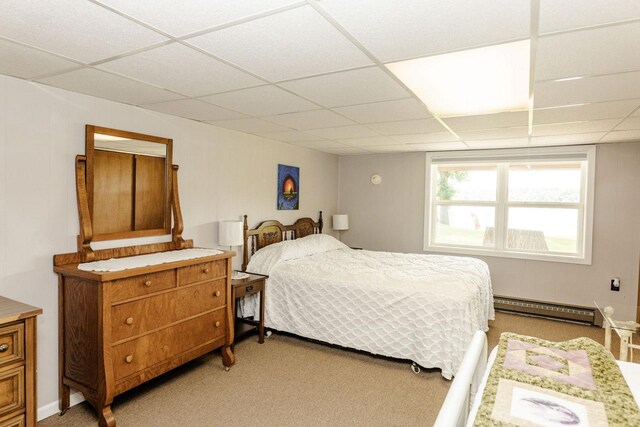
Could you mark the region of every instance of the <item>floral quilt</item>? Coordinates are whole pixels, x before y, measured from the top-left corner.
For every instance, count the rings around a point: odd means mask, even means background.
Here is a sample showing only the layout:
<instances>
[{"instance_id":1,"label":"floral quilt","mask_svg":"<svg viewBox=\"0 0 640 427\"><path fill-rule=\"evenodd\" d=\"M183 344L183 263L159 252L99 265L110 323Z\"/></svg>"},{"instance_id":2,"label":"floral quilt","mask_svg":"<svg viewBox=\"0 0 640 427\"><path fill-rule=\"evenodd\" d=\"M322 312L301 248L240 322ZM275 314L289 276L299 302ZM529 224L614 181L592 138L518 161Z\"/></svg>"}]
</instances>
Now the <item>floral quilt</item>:
<instances>
[{"instance_id":1,"label":"floral quilt","mask_svg":"<svg viewBox=\"0 0 640 427\"><path fill-rule=\"evenodd\" d=\"M640 426L640 411L620 370L612 356L603 346L588 338L580 338L560 343L550 342L537 338L509 333L502 333L496 360L490 372L474 426Z\"/></svg>"}]
</instances>

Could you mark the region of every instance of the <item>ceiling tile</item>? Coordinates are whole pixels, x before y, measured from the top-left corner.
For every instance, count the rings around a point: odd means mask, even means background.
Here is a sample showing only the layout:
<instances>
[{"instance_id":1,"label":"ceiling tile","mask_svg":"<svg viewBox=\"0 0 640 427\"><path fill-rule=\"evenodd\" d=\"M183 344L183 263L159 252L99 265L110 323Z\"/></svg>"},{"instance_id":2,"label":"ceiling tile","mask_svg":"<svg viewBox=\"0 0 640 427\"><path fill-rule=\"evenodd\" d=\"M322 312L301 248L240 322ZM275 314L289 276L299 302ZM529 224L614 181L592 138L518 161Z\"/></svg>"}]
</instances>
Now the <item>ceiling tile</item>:
<instances>
[{"instance_id":1,"label":"ceiling tile","mask_svg":"<svg viewBox=\"0 0 640 427\"><path fill-rule=\"evenodd\" d=\"M180 99L181 96L161 89L91 68L86 68L42 79L38 79L39 82L53 86L102 98L134 105L171 100Z\"/></svg>"},{"instance_id":2,"label":"ceiling tile","mask_svg":"<svg viewBox=\"0 0 640 427\"><path fill-rule=\"evenodd\" d=\"M531 146L546 146L565 145L569 145L591 143L596 143L606 133L602 132L598 132L594 133L567 135L545 136L531 137Z\"/></svg>"},{"instance_id":3,"label":"ceiling tile","mask_svg":"<svg viewBox=\"0 0 640 427\"><path fill-rule=\"evenodd\" d=\"M393 139L399 142L407 143L412 144L417 143L452 142L460 140L456 136L449 132L437 132L433 133L419 134L405 135L401 135L393 136Z\"/></svg>"},{"instance_id":4,"label":"ceiling tile","mask_svg":"<svg viewBox=\"0 0 640 427\"><path fill-rule=\"evenodd\" d=\"M564 135L571 134L608 131L612 129L620 121L617 119L612 119L608 120L603 120L587 121L568 123L564 123L540 125L534 125L532 136Z\"/></svg>"},{"instance_id":5,"label":"ceiling tile","mask_svg":"<svg viewBox=\"0 0 640 427\"><path fill-rule=\"evenodd\" d=\"M137 54L101 64L97 67L115 72L190 96L200 96L235 89L264 84L264 82L250 75L225 64L193 49L177 43L167 45Z\"/></svg>"},{"instance_id":6,"label":"ceiling tile","mask_svg":"<svg viewBox=\"0 0 640 427\"><path fill-rule=\"evenodd\" d=\"M317 3L332 16L382 62L393 60L431 55L440 52L464 49L521 38L530 37L530 6L528 0L496 0L489 2L480 2L464 0L449 0L444 3L438 0L409 0L381 1L359 0L324 0Z\"/></svg>"},{"instance_id":7,"label":"ceiling tile","mask_svg":"<svg viewBox=\"0 0 640 427\"><path fill-rule=\"evenodd\" d=\"M284 142L290 142L292 143L297 142L318 141L322 138L302 132L294 130L287 130L289 131L269 132L254 132L259 136Z\"/></svg>"},{"instance_id":8,"label":"ceiling tile","mask_svg":"<svg viewBox=\"0 0 640 427\"><path fill-rule=\"evenodd\" d=\"M498 128L468 131L462 131L456 132L460 138L466 141L481 140L513 138L524 138L528 137L528 126L522 126L520 127Z\"/></svg>"},{"instance_id":9,"label":"ceiling tile","mask_svg":"<svg viewBox=\"0 0 640 427\"><path fill-rule=\"evenodd\" d=\"M639 108L635 110L632 114L632 116L640 116L640 106Z\"/></svg>"},{"instance_id":10,"label":"ceiling tile","mask_svg":"<svg viewBox=\"0 0 640 427\"><path fill-rule=\"evenodd\" d=\"M28 79L80 67L77 63L65 60L54 55L23 46L0 39L0 74L5 74L21 78Z\"/></svg>"},{"instance_id":11,"label":"ceiling tile","mask_svg":"<svg viewBox=\"0 0 640 427\"><path fill-rule=\"evenodd\" d=\"M223 120L215 121L208 121L208 123L225 128L248 133L267 132L288 131L288 128L281 126L255 118L246 118L242 119Z\"/></svg>"},{"instance_id":12,"label":"ceiling tile","mask_svg":"<svg viewBox=\"0 0 640 427\"><path fill-rule=\"evenodd\" d=\"M59 0L53 5L46 6L39 0L5 0L0 3L0 36L84 62L91 62L120 54L168 40L159 34L88 1Z\"/></svg>"},{"instance_id":13,"label":"ceiling tile","mask_svg":"<svg viewBox=\"0 0 640 427\"><path fill-rule=\"evenodd\" d=\"M412 98L409 99L397 100L335 108L333 110L360 123L368 123L427 118L431 116L425 106L420 102Z\"/></svg>"},{"instance_id":14,"label":"ceiling tile","mask_svg":"<svg viewBox=\"0 0 640 427\"><path fill-rule=\"evenodd\" d=\"M145 105L143 108L200 121L207 121L231 119L245 117L243 114L235 112L200 101L191 99L174 101Z\"/></svg>"},{"instance_id":15,"label":"ceiling tile","mask_svg":"<svg viewBox=\"0 0 640 427\"><path fill-rule=\"evenodd\" d=\"M461 131L482 129L486 129L496 127L504 127L527 126L528 122L528 112L525 111L521 112L509 112L493 114L459 117L453 117L442 119L453 131Z\"/></svg>"},{"instance_id":16,"label":"ceiling tile","mask_svg":"<svg viewBox=\"0 0 640 427\"><path fill-rule=\"evenodd\" d=\"M264 118L265 120L288 127L301 130L322 128L329 127L334 127L354 124L352 121L337 114L329 110L313 110L315 111L310 111L277 115Z\"/></svg>"},{"instance_id":17,"label":"ceiling tile","mask_svg":"<svg viewBox=\"0 0 640 427\"><path fill-rule=\"evenodd\" d=\"M256 116L263 116L312 110L320 108L317 105L290 93L275 86L274 85L257 87L204 97L201 99L207 102L242 112L249 115Z\"/></svg>"},{"instance_id":18,"label":"ceiling tile","mask_svg":"<svg viewBox=\"0 0 640 427\"><path fill-rule=\"evenodd\" d=\"M348 147L344 145L334 141L319 141L309 141L291 142L292 145L298 146L302 146L308 148L320 149L346 148Z\"/></svg>"},{"instance_id":19,"label":"ceiling tile","mask_svg":"<svg viewBox=\"0 0 640 427\"><path fill-rule=\"evenodd\" d=\"M309 5L220 30L187 40L188 42L201 48L271 81L285 80L372 64L371 60L315 11Z\"/></svg>"},{"instance_id":20,"label":"ceiling tile","mask_svg":"<svg viewBox=\"0 0 640 427\"><path fill-rule=\"evenodd\" d=\"M528 138L506 138L502 139L494 139L471 141L466 141L466 145L471 149L492 149L505 148L524 147L529 145L529 141Z\"/></svg>"},{"instance_id":21,"label":"ceiling tile","mask_svg":"<svg viewBox=\"0 0 640 427\"><path fill-rule=\"evenodd\" d=\"M397 144L393 145L384 145L366 146L360 147L367 150L374 154L377 153L396 153L409 152L422 151L414 145L406 144Z\"/></svg>"},{"instance_id":22,"label":"ceiling tile","mask_svg":"<svg viewBox=\"0 0 640 427\"><path fill-rule=\"evenodd\" d=\"M442 132L447 130L438 120L431 118L426 119L387 122L374 123L367 125L367 126L387 136L397 135L416 134L421 133Z\"/></svg>"},{"instance_id":23,"label":"ceiling tile","mask_svg":"<svg viewBox=\"0 0 640 427\"><path fill-rule=\"evenodd\" d=\"M538 39L535 80L556 79L624 72L629 71L640 70L640 57L637 53L640 49L640 22L630 24L566 33Z\"/></svg>"},{"instance_id":24,"label":"ceiling tile","mask_svg":"<svg viewBox=\"0 0 640 427\"><path fill-rule=\"evenodd\" d=\"M99 0L99 2L110 6L124 13L170 34L174 36L181 36L220 25L226 23L291 4L297 2L292 0L249 0L238 1L234 0L191 0L184 2L177 2L173 0Z\"/></svg>"},{"instance_id":25,"label":"ceiling tile","mask_svg":"<svg viewBox=\"0 0 640 427\"><path fill-rule=\"evenodd\" d=\"M601 142L612 142L635 141L640 141L640 130L629 130L625 131L616 131L608 133L604 138L602 138Z\"/></svg>"},{"instance_id":26,"label":"ceiling tile","mask_svg":"<svg viewBox=\"0 0 640 427\"><path fill-rule=\"evenodd\" d=\"M640 18L640 3L636 0L592 0L586 1L564 0L541 0L540 9L539 31L542 33L559 31L604 24L611 23Z\"/></svg>"},{"instance_id":27,"label":"ceiling tile","mask_svg":"<svg viewBox=\"0 0 640 427\"><path fill-rule=\"evenodd\" d=\"M623 130L640 130L640 117L632 117L625 120L617 126L615 128L616 131Z\"/></svg>"},{"instance_id":28,"label":"ceiling tile","mask_svg":"<svg viewBox=\"0 0 640 427\"><path fill-rule=\"evenodd\" d=\"M370 154L370 152L365 150L361 148L351 147L345 147L341 148L330 148L326 149L316 148L318 151L322 151L330 154L341 155L359 155Z\"/></svg>"},{"instance_id":29,"label":"ceiling tile","mask_svg":"<svg viewBox=\"0 0 640 427\"><path fill-rule=\"evenodd\" d=\"M441 151L462 150L466 150L468 149L467 145L462 142L456 141L450 142L435 142L415 144L410 144L417 149L425 151Z\"/></svg>"},{"instance_id":30,"label":"ceiling tile","mask_svg":"<svg viewBox=\"0 0 640 427\"><path fill-rule=\"evenodd\" d=\"M337 142L350 146L359 146L357 147L380 145L394 145L399 143L388 137L380 136L375 136L377 137L355 138L339 140Z\"/></svg>"},{"instance_id":31,"label":"ceiling tile","mask_svg":"<svg viewBox=\"0 0 640 427\"><path fill-rule=\"evenodd\" d=\"M640 98L640 71L617 74L565 81L552 81L536 83L535 90L534 104L535 108L574 104L631 99Z\"/></svg>"},{"instance_id":32,"label":"ceiling tile","mask_svg":"<svg viewBox=\"0 0 640 427\"><path fill-rule=\"evenodd\" d=\"M580 121L619 118L625 117L634 109L640 105L640 99L630 100L607 102L595 103L572 106L566 106L553 108L535 109L533 115L533 125L552 123L562 123Z\"/></svg>"},{"instance_id":33,"label":"ceiling tile","mask_svg":"<svg viewBox=\"0 0 640 427\"><path fill-rule=\"evenodd\" d=\"M326 107L333 107L405 98L410 97L409 93L381 69L377 67L368 67L368 68L353 70L281 83L280 85Z\"/></svg>"},{"instance_id":34,"label":"ceiling tile","mask_svg":"<svg viewBox=\"0 0 640 427\"><path fill-rule=\"evenodd\" d=\"M353 125L349 126L326 128L306 131L310 134L329 139L338 139L357 138L374 136L378 136L377 133L367 127L359 125Z\"/></svg>"}]
</instances>

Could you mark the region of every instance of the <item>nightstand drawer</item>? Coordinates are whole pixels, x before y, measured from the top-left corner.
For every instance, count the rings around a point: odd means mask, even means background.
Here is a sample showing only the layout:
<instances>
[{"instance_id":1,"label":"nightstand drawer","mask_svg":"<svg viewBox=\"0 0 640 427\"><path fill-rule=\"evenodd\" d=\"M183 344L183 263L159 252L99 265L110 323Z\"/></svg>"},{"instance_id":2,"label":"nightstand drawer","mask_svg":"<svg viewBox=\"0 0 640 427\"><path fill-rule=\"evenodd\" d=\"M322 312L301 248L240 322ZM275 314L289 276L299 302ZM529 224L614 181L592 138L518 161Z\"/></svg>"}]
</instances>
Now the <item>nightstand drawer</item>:
<instances>
[{"instance_id":1,"label":"nightstand drawer","mask_svg":"<svg viewBox=\"0 0 640 427\"><path fill-rule=\"evenodd\" d=\"M114 342L146 332L169 324L225 305L226 301L226 279L217 280L179 289L136 301L114 306L111 312L112 340Z\"/></svg>"},{"instance_id":2,"label":"nightstand drawer","mask_svg":"<svg viewBox=\"0 0 640 427\"><path fill-rule=\"evenodd\" d=\"M224 340L226 328L225 317L225 310L221 309L175 325L113 347L111 352L113 364L114 378L118 380L175 357L207 343L211 343L217 340Z\"/></svg>"},{"instance_id":3,"label":"nightstand drawer","mask_svg":"<svg viewBox=\"0 0 640 427\"><path fill-rule=\"evenodd\" d=\"M116 280L111 283L112 295L112 300L114 302L148 294L163 290L172 288L176 286L175 269L131 277L129 278Z\"/></svg>"},{"instance_id":4,"label":"nightstand drawer","mask_svg":"<svg viewBox=\"0 0 640 427\"><path fill-rule=\"evenodd\" d=\"M237 285L235 289L235 293L236 299L247 295L251 295L264 290L264 280L259 280L238 286Z\"/></svg>"},{"instance_id":5,"label":"nightstand drawer","mask_svg":"<svg viewBox=\"0 0 640 427\"><path fill-rule=\"evenodd\" d=\"M191 266L179 268L178 271L178 279L181 286L196 282L208 280L221 277L226 275L226 260L221 260L217 261L212 261Z\"/></svg>"},{"instance_id":6,"label":"nightstand drawer","mask_svg":"<svg viewBox=\"0 0 640 427\"><path fill-rule=\"evenodd\" d=\"M24 360L24 323L18 323L0 328L0 367L16 362Z\"/></svg>"},{"instance_id":7,"label":"nightstand drawer","mask_svg":"<svg viewBox=\"0 0 640 427\"><path fill-rule=\"evenodd\" d=\"M19 409L24 408L25 402L25 387L24 366L19 366L19 367L7 369L0 371L0 414L6 414Z\"/></svg>"}]
</instances>

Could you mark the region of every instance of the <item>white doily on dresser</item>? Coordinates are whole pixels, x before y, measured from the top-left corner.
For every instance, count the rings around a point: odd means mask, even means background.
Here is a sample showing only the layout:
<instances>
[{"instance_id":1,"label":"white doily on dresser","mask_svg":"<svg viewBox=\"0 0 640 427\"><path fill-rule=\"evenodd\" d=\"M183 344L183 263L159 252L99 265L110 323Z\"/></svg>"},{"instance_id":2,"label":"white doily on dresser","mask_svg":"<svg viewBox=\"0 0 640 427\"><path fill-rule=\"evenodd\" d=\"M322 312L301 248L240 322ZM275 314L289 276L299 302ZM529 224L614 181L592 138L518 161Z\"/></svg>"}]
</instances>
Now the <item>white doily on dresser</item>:
<instances>
[{"instance_id":1,"label":"white doily on dresser","mask_svg":"<svg viewBox=\"0 0 640 427\"><path fill-rule=\"evenodd\" d=\"M83 263L78 265L78 269L86 271L111 272L173 262L204 257L221 254L224 252L220 250L202 248L193 248L163 252L119 258L114 258L106 260Z\"/></svg>"}]
</instances>

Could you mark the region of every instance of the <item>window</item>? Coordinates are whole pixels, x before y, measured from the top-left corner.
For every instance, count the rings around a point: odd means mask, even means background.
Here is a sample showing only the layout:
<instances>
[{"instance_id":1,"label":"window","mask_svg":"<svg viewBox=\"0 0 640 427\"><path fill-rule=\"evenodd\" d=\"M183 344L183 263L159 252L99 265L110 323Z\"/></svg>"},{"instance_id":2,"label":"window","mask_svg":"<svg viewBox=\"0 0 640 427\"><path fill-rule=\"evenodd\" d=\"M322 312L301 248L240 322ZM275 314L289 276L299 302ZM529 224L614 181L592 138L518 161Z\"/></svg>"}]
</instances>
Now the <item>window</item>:
<instances>
[{"instance_id":1,"label":"window","mask_svg":"<svg viewBox=\"0 0 640 427\"><path fill-rule=\"evenodd\" d=\"M427 153L427 163L425 221L425 250L590 264L595 158L595 146L582 147L560 147L537 149L447 153Z\"/></svg>"}]
</instances>

